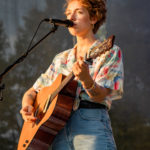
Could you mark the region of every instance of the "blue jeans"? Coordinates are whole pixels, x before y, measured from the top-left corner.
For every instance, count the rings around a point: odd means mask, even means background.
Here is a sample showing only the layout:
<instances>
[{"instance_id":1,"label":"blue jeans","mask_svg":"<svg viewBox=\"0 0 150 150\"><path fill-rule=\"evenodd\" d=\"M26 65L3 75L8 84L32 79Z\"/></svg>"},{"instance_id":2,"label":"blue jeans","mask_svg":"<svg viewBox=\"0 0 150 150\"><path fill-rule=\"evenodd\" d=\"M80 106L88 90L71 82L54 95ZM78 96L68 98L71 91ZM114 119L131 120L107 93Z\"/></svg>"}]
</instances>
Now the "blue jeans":
<instances>
[{"instance_id":1,"label":"blue jeans","mask_svg":"<svg viewBox=\"0 0 150 150\"><path fill-rule=\"evenodd\" d=\"M56 137L52 145L52 150L115 150L117 149L115 143L113 136L108 113L106 109L78 109L78 110L72 113L71 117L64 128L62 129Z\"/></svg>"}]
</instances>

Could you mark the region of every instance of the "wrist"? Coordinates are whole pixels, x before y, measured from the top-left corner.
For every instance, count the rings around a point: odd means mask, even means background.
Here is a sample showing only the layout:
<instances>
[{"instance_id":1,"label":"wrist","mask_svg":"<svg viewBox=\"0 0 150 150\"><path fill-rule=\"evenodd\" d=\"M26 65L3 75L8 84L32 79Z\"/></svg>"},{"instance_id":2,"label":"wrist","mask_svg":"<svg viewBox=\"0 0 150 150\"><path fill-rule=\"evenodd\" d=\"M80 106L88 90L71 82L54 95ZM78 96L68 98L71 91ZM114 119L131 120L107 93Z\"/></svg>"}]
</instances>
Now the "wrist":
<instances>
[{"instance_id":1,"label":"wrist","mask_svg":"<svg viewBox=\"0 0 150 150\"><path fill-rule=\"evenodd\" d=\"M84 82L82 82L83 88L86 89L91 89L93 86L95 82L94 82L92 78L88 80L87 80Z\"/></svg>"},{"instance_id":2,"label":"wrist","mask_svg":"<svg viewBox=\"0 0 150 150\"><path fill-rule=\"evenodd\" d=\"M93 91L94 88L95 90L96 84L93 80L93 84L88 88L85 88L85 90L89 92Z\"/></svg>"}]
</instances>

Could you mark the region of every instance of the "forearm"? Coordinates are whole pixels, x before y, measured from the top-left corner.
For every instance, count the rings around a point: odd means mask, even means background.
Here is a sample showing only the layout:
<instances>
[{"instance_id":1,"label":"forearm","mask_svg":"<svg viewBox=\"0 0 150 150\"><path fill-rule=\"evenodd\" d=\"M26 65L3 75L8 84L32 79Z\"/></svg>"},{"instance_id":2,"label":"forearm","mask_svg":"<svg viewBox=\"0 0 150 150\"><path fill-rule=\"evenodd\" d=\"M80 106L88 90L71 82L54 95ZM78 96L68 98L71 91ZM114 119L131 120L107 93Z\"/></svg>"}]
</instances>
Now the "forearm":
<instances>
[{"instance_id":1,"label":"forearm","mask_svg":"<svg viewBox=\"0 0 150 150\"><path fill-rule=\"evenodd\" d=\"M84 63L82 59L80 58L75 64L74 62L73 68L73 72L77 79L80 80L81 83L83 87L86 91L87 93L93 101L98 102L99 102L103 101L105 97L109 94L111 90L107 88L102 87L96 84L94 80L92 78L89 72L89 70L88 65Z\"/></svg>"},{"instance_id":2,"label":"forearm","mask_svg":"<svg viewBox=\"0 0 150 150\"><path fill-rule=\"evenodd\" d=\"M25 93L22 100L22 106L31 105L33 105L34 102L37 94L33 87L31 88L25 92Z\"/></svg>"},{"instance_id":3,"label":"forearm","mask_svg":"<svg viewBox=\"0 0 150 150\"><path fill-rule=\"evenodd\" d=\"M98 85L97 85L95 81L94 82L91 76L87 78L89 79L81 82L84 88L91 99L96 102L102 102L106 96L110 93L111 90L107 88L102 87Z\"/></svg>"}]
</instances>

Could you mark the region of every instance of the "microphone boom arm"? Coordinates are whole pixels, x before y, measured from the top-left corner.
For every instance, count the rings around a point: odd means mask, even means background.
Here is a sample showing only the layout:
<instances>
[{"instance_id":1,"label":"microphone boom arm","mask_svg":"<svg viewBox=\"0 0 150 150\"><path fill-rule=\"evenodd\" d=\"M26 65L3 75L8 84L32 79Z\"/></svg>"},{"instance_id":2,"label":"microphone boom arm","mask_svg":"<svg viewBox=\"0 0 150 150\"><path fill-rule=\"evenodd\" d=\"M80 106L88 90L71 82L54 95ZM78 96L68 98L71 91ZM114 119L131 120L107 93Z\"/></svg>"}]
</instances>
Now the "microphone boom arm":
<instances>
[{"instance_id":1,"label":"microphone boom arm","mask_svg":"<svg viewBox=\"0 0 150 150\"><path fill-rule=\"evenodd\" d=\"M6 85L2 84L2 80L5 75L14 67L19 63L21 63L28 55L32 50L36 47L45 39L52 33L54 33L58 28L58 26L54 24L53 28L43 37L29 49L21 56L15 61L10 65L4 69L4 70L0 75L0 101L4 100L3 99L2 93L2 89L3 91L5 86Z\"/></svg>"}]
</instances>

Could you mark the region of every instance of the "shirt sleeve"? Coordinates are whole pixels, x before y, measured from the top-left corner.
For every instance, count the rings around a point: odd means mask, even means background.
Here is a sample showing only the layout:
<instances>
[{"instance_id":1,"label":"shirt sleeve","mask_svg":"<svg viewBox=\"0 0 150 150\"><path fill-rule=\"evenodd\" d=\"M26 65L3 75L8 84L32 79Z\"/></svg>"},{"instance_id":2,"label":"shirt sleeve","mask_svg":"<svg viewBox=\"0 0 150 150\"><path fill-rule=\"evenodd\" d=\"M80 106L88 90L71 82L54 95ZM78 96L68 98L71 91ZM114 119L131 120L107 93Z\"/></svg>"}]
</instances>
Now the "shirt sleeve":
<instances>
[{"instance_id":1,"label":"shirt sleeve","mask_svg":"<svg viewBox=\"0 0 150 150\"><path fill-rule=\"evenodd\" d=\"M63 69L66 64L65 63L67 57L69 52L71 51L67 50L65 51L64 51L60 53L55 56L52 63L46 71L45 73L41 74L41 75L36 81L33 86L34 89L38 92L39 92L41 88L48 86L50 86L56 79L60 73L66 74L64 73L66 73L66 69Z\"/></svg>"},{"instance_id":2,"label":"shirt sleeve","mask_svg":"<svg viewBox=\"0 0 150 150\"><path fill-rule=\"evenodd\" d=\"M41 91L39 90L46 86L50 86L52 84L56 77L55 75L56 71L55 73L55 66L53 62L46 71L45 73L41 74L41 75L36 81L33 86L33 87L37 92Z\"/></svg>"},{"instance_id":3,"label":"shirt sleeve","mask_svg":"<svg viewBox=\"0 0 150 150\"><path fill-rule=\"evenodd\" d=\"M118 46L114 45L112 49L104 54L103 53L102 59L101 61L103 62L99 70L95 79L96 83L101 86L107 88L111 89L112 90L110 94L106 97L106 100L114 100L122 98L123 92L123 86L124 74L123 65L122 54L121 50Z\"/></svg>"}]
</instances>

